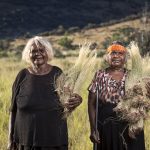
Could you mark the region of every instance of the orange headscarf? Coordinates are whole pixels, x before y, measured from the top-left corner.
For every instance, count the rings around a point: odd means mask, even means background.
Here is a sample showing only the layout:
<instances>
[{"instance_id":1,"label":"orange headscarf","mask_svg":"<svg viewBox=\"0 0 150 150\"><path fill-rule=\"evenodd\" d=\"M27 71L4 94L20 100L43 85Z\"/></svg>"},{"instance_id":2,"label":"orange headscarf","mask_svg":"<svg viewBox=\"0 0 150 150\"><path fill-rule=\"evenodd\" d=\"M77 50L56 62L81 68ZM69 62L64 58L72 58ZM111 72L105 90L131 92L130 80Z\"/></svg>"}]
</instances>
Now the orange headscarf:
<instances>
[{"instance_id":1,"label":"orange headscarf","mask_svg":"<svg viewBox=\"0 0 150 150\"><path fill-rule=\"evenodd\" d=\"M114 44L110 46L109 46L107 50L108 53L111 53L113 51L126 52L126 48L123 46L119 44Z\"/></svg>"}]
</instances>

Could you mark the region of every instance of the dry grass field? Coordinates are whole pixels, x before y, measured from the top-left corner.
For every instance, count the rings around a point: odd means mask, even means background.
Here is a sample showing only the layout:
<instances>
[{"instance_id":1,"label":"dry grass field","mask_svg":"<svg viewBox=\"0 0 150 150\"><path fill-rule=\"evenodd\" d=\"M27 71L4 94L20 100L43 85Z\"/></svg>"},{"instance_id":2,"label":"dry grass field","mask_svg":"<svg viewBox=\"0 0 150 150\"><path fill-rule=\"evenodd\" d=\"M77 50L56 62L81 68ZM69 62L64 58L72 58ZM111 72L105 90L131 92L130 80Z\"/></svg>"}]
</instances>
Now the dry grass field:
<instances>
[{"instance_id":1,"label":"dry grass field","mask_svg":"<svg viewBox=\"0 0 150 150\"><path fill-rule=\"evenodd\" d=\"M11 87L17 73L21 68L25 67L25 64L22 63L14 58L0 59L0 73L1 71L0 78L0 128L0 150L6 150L7 143L8 127L8 122L9 110L11 95ZM89 139L89 126L87 110L87 87L90 81L89 80L85 83L84 87L85 86L84 90L82 92L83 102L81 106L75 110L75 111L68 119L69 132L69 136L70 150L90 150L92 149L92 145ZM67 58L69 59L56 59L52 61L52 64L59 66L64 69L68 67L72 61L73 59L71 58ZM145 138L147 150L150 150L150 126L150 121L146 121L148 122L145 122Z\"/></svg>"},{"instance_id":2,"label":"dry grass field","mask_svg":"<svg viewBox=\"0 0 150 150\"><path fill-rule=\"evenodd\" d=\"M0 150L6 150L7 145L8 129L9 108L10 104L11 94L11 90L12 84L19 70L26 66L25 64L20 61L21 60L14 56L10 57L4 58L0 58ZM69 136L69 150L92 150L92 144L89 139L89 124L87 110L87 88L89 84L91 79L89 79L85 82L84 89L81 95L83 98L83 102L81 106L75 110L75 112L68 118ZM104 40L106 37L111 36L116 29L126 27L132 27L139 28L143 27L139 19L135 19L137 20L133 20L109 26L107 26L99 28L89 29L67 35L69 38L73 39L73 44L77 45L81 44L85 41L95 42L98 43L98 49L102 48L101 44ZM51 63L60 67L65 70L67 68L75 61L76 57L70 57L66 58L55 58ZM150 150L150 121L146 121L145 124L145 138L146 146L147 150ZM54 50L59 49L63 51L63 48L59 45L58 44L58 40L62 38L64 36L57 36L52 35L47 37L52 44L54 48ZM10 44L11 48L14 49L18 47L18 46L25 45L28 39L18 38L19 39L14 39ZM97 63L98 61L97 69L99 65L99 62L101 58L98 58ZM150 71L149 74L150 76ZM91 77L92 79L92 74Z\"/></svg>"}]
</instances>

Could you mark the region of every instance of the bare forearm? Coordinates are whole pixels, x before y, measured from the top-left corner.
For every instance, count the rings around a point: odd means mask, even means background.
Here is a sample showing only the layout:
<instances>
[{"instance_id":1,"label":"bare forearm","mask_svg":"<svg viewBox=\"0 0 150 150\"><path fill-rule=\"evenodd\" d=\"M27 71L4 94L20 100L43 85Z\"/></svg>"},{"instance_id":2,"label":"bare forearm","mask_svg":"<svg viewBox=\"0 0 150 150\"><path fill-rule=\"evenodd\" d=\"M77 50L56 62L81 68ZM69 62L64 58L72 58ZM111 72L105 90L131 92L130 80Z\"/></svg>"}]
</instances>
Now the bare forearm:
<instances>
[{"instance_id":1,"label":"bare forearm","mask_svg":"<svg viewBox=\"0 0 150 150\"><path fill-rule=\"evenodd\" d=\"M95 124L96 113L95 102L95 94L91 93L89 93L88 100L88 110L90 125L91 131L95 131L96 130L95 127L96 127Z\"/></svg>"},{"instance_id":2,"label":"bare forearm","mask_svg":"<svg viewBox=\"0 0 150 150\"><path fill-rule=\"evenodd\" d=\"M91 131L95 131L96 130L95 126L96 128L95 123L95 116L96 118L95 111L95 107L93 105L89 104L88 109L89 116L90 126Z\"/></svg>"}]
</instances>

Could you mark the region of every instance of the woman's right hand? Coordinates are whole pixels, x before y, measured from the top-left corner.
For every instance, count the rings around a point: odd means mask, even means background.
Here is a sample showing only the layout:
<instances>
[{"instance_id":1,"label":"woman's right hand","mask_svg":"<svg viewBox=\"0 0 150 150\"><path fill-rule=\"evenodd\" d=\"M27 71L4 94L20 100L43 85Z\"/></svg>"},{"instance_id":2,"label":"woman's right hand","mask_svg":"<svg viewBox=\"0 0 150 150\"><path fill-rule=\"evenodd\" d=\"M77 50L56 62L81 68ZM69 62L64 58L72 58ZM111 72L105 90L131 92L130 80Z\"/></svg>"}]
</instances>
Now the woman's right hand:
<instances>
[{"instance_id":1,"label":"woman's right hand","mask_svg":"<svg viewBox=\"0 0 150 150\"><path fill-rule=\"evenodd\" d=\"M12 142L9 142L7 146L7 150L16 150L17 146L16 147L16 143Z\"/></svg>"},{"instance_id":2,"label":"woman's right hand","mask_svg":"<svg viewBox=\"0 0 150 150\"><path fill-rule=\"evenodd\" d=\"M96 143L100 143L100 141L99 132L97 131L92 131L90 137L91 142Z\"/></svg>"}]
</instances>

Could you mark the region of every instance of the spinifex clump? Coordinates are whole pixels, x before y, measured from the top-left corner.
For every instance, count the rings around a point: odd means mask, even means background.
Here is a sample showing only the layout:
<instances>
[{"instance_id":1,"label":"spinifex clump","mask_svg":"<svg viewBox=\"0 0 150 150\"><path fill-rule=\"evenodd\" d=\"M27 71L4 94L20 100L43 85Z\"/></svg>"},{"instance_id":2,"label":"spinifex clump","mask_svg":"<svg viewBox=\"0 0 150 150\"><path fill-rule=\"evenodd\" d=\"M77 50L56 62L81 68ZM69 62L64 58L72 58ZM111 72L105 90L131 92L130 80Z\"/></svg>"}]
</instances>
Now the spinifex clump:
<instances>
[{"instance_id":1,"label":"spinifex clump","mask_svg":"<svg viewBox=\"0 0 150 150\"><path fill-rule=\"evenodd\" d=\"M147 99L144 95L141 87L140 84L136 84L138 85L134 85L132 89L128 89L128 91L126 91L126 96L118 103L117 107L114 108L114 110L117 114L120 119L125 121L128 122L128 128L129 136L133 138L135 138L136 133L142 130L143 128L143 123L145 118L146 120L148 116L148 112L150 108L150 100Z\"/></svg>"},{"instance_id":2,"label":"spinifex clump","mask_svg":"<svg viewBox=\"0 0 150 150\"><path fill-rule=\"evenodd\" d=\"M73 66L68 70L64 71L64 73L57 79L56 84L56 91L58 92L60 99L60 101L62 105L64 108L64 117L67 117L70 113L66 107L67 100L70 98L73 93L76 93L80 95L83 89L83 85L85 81L86 80L93 70L95 66L96 62L96 54L95 50L90 51L90 45L91 44L87 43L80 48L79 55L76 61Z\"/></svg>"}]
</instances>

